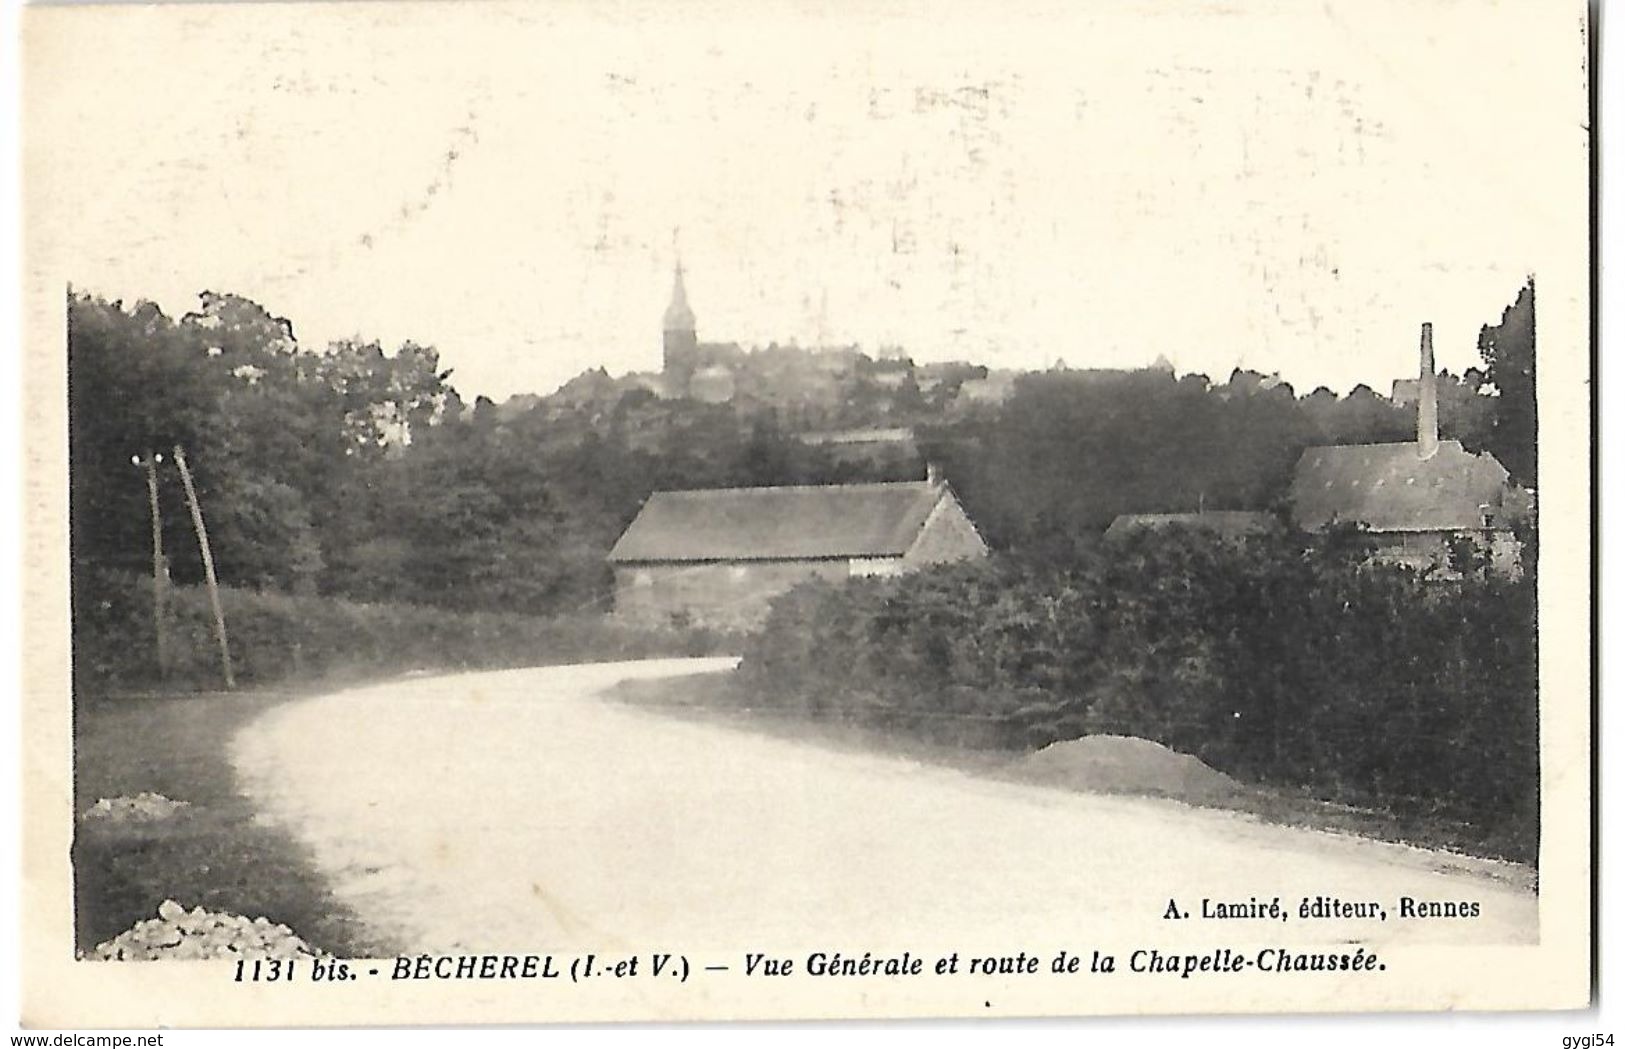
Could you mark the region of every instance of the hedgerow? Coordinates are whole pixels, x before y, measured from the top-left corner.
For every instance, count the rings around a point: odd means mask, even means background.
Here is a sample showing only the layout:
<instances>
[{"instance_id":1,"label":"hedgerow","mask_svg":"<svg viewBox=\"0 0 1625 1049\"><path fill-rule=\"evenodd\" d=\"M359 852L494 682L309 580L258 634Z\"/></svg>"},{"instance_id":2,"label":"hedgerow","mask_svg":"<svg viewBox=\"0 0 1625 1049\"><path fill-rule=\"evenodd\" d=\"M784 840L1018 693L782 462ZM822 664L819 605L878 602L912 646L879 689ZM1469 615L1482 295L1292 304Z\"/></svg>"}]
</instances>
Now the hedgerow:
<instances>
[{"instance_id":1,"label":"hedgerow","mask_svg":"<svg viewBox=\"0 0 1625 1049\"><path fill-rule=\"evenodd\" d=\"M1312 537L1283 529L1232 544L1199 535L1147 533L1079 555L1064 564L1032 564L1008 556L896 578L801 586L775 602L765 628L747 644L740 672L753 697L820 716L850 718L939 740L1028 749L1090 733L1126 734L1154 740L1253 782L1302 788L1329 800L1460 821L1533 855L1539 776L1534 580L1471 575L1450 580L1370 563L1363 537L1348 532Z\"/></svg>"},{"instance_id":2,"label":"hedgerow","mask_svg":"<svg viewBox=\"0 0 1625 1049\"><path fill-rule=\"evenodd\" d=\"M599 614L547 617L489 612L454 612L439 608L391 603L370 603L225 587L221 594L235 676L241 686L344 674L391 673L412 669L461 670L710 653L726 639L706 630L634 626ZM221 688L222 670L205 589L181 585L169 588L166 614L167 667L160 670L156 650L151 581L125 572L88 574L75 593L73 643L75 689L81 695L149 689L192 690Z\"/></svg>"}]
</instances>

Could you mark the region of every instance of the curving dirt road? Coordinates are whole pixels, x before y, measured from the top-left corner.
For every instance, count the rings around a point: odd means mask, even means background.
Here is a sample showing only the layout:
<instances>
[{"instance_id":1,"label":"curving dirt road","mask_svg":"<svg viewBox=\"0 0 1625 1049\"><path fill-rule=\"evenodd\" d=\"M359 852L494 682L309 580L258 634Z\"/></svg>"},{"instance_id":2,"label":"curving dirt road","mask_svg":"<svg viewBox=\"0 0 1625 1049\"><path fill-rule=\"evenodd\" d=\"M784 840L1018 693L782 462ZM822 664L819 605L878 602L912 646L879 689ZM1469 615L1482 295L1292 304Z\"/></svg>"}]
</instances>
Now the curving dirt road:
<instances>
[{"instance_id":1,"label":"curving dirt road","mask_svg":"<svg viewBox=\"0 0 1625 1049\"><path fill-rule=\"evenodd\" d=\"M284 823L311 846L339 896L373 930L405 951L796 949L811 946L1063 945L1133 936L1159 944L1512 943L1537 938L1536 897L1486 874L1494 865L1360 839L1264 825L1236 813L1195 809L1171 802L1085 795L981 778L901 759L842 751L661 716L595 699L598 690L622 680L720 669L728 660L665 660L535 669L404 680L285 705L252 724L235 740L233 761L264 818ZM1317 896L1380 903L1389 919L1297 920L1299 902ZM1268 902L1279 895L1292 920L1202 920L1201 899ZM1479 917L1428 921L1399 919L1400 899L1477 902ZM1172 896L1191 919L1164 920Z\"/></svg>"}]
</instances>

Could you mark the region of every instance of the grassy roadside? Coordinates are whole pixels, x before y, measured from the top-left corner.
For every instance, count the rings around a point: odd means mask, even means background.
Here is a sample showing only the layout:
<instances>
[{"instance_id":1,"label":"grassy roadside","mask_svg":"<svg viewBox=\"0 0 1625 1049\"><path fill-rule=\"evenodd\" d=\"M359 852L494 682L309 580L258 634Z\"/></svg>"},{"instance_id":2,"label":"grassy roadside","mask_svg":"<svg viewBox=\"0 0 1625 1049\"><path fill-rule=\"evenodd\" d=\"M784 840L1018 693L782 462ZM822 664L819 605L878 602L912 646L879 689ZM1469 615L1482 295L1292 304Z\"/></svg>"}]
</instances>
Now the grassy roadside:
<instances>
[{"instance_id":1,"label":"grassy roadside","mask_svg":"<svg viewBox=\"0 0 1625 1049\"><path fill-rule=\"evenodd\" d=\"M238 792L228 753L231 737L259 715L284 702L340 687L341 681L318 687L252 690L235 693L151 695L81 701L75 712L75 813L82 813L100 799L151 791L190 805L172 818L152 823L79 822L73 849L76 947L83 953L153 914L164 899L285 923L314 947L341 956L375 956L390 953L388 944L375 941L330 893L306 849L286 832L257 822L250 801Z\"/></svg>"},{"instance_id":2,"label":"grassy roadside","mask_svg":"<svg viewBox=\"0 0 1625 1049\"><path fill-rule=\"evenodd\" d=\"M605 697L667 716L682 717L840 749L876 752L944 766L975 775L1033 783L1019 766L1027 753L933 743L844 720L810 717L798 711L777 709L746 695L728 671L682 677L626 682L607 692ZM1521 842L1485 835L1475 827L1425 814L1401 814L1328 802L1306 792L1279 787L1246 784L1224 799L1167 797L1195 805L1245 813L1267 823L1344 834L1459 854L1466 858L1496 861L1485 873L1529 890L1535 887L1534 857Z\"/></svg>"}]
</instances>

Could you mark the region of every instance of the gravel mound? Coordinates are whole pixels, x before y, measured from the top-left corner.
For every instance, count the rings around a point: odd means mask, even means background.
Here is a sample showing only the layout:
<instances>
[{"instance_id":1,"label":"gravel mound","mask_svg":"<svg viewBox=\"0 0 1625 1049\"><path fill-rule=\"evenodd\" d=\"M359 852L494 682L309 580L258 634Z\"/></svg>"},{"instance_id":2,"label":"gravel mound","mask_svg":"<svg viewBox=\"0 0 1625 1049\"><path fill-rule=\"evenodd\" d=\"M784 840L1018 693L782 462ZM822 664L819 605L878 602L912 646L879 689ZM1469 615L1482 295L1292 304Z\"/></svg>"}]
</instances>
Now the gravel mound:
<instances>
[{"instance_id":1,"label":"gravel mound","mask_svg":"<svg viewBox=\"0 0 1625 1049\"><path fill-rule=\"evenodd\" d=\"M210 912L199 906L189 911L173 900L166 900L158 907L158 917L141 921L122 934L97 946L92 957L107 960L186 960L232 958L283 958L316 957L318 953L284 925L273 923L263 917L249 918L224 912Z\"/></svg>"},{"instance_id":2,"label":"gravel mound","mask_svg":"<svg viewBox=\"0 0 1625 1049\"><path fill-rule=\"evenodd\" d=\"M1094 735L1053 743L1016 763L1013 772L1024 781L1082 791L1139 794L1167 797L1193 804L1213 804L1233 800L1247 791L1240 783L1197 759L1148 740L1128 736Z\"/></svg>"},{"instance_id":3,"label":"gravel mound","mask_svg":"<svg viewBox=\"0 0 1625 1049\"><path fill-rule=\"evenodd\" d=\"M188 802L172 800L161 794L145 791L133 796L123 796L99 799L79 817L82 822L139 823L155 822L169 818L190 807Z\"/></svg>"}]
</instances>

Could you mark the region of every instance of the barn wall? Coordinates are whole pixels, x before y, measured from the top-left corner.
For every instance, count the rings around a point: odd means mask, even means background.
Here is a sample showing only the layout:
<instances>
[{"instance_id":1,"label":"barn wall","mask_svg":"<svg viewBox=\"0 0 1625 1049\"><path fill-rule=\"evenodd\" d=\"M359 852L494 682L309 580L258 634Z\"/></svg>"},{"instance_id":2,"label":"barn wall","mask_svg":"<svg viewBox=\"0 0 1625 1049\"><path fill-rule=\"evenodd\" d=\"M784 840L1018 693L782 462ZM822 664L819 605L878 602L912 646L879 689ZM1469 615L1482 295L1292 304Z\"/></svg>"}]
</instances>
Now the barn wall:
<instances>
[{"instance_id":1,"label":"barn wall","mask_svg":"<svg viewBox=\"0 0 1625 1049\"><path fill-rule=\"evenodd\" d=\"M771 599L802 581L815 577L837 582L847 578L850 570L847 560L754 562L689 565L619 565L615 566L616 613L637 621L664 625L685 616L693 623L724 629L748 629L761 623Z\"/></svg>"},{"instance_id":2,"label":"barn wall","mask_svg":"<svg viewBox=\"0 0 1625 1049\"><path fill-rule=\"evenodd\" d=\"M1448 567L1448 533L1435 531L1418 532L1376 533L1373 559L1387 564L1402 565L1418 571Z\"/></svg>"},{"instance_id":3,"label":"barn wall","mask_svg":"<svg viewBox=\"0 0 1625 1049\"><path fill-rule=\"evenodd\" d=\"M1491 571L1507 578L1519 578L1523 575L1522 552L1522 545L1512 532L1507 530L1494 530L1483 536L1482 543L1489 552Z\"/></svg>"},{"instance_id":4,"label":"barn wall","mask_svg":"<svg viewBox=\"0 0 1625 1049\"><path fill-rule=\"evenodd\" d=\"M912 568L970 558L987 556L987 547L956 499L951 496L938 504L904 558L906 564Z\"/></svg>"},{"instance_id":5,"label":"barn wall","mask_svg":"<svg viewBox=\"0 0 1625 1049\"><path fill-rule=\"evenodd\" d=\"M1502 576L1516 578L1522 574L1521 545L1510 531L1496 529L1457 532L1441 531L1378 534L1374 558L1385 563L1405 565L1419 571L1431 569L1441 578L1455 578L1450 566L1450 544L1456 536L1470 539L1489 560L1490 571Z\"/></svg>"}]
</instances>

